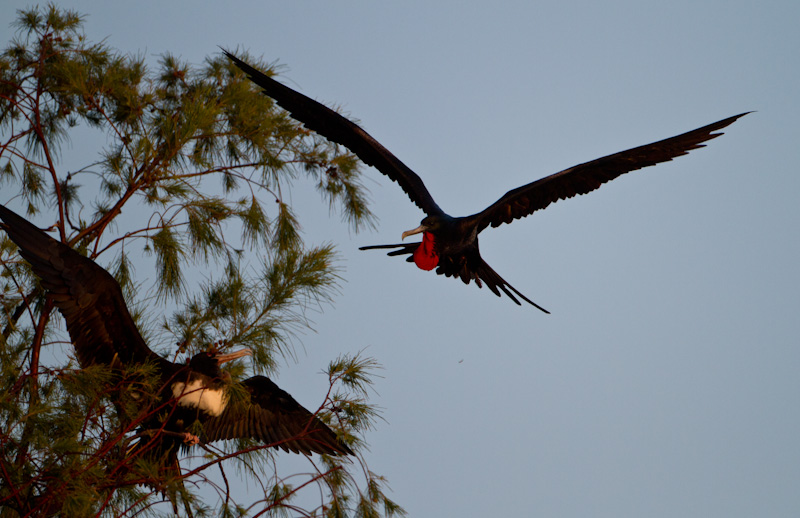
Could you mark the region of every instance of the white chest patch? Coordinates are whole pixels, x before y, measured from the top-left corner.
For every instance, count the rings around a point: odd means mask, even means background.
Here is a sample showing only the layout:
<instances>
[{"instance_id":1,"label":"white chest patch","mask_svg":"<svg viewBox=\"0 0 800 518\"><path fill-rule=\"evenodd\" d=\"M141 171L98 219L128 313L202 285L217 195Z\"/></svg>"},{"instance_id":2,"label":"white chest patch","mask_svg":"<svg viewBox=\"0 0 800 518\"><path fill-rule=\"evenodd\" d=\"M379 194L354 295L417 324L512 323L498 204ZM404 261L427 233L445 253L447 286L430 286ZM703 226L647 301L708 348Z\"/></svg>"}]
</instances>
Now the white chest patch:
<instances>
[{"instance_id":1,"label":"white chest patch","mask_svg":"<svg viewBox=\"0 0 800 518\"><path fill-rule=\"evenodd\" d=\"M188 406L198 408L213 416L219 416L223 411L227 404L227 399L224 390L204 388L201 380L196 380L187 384L180 382L175 383L172 387L173 395L178 401L179 406Z\"/></svg>"}]
</instances>

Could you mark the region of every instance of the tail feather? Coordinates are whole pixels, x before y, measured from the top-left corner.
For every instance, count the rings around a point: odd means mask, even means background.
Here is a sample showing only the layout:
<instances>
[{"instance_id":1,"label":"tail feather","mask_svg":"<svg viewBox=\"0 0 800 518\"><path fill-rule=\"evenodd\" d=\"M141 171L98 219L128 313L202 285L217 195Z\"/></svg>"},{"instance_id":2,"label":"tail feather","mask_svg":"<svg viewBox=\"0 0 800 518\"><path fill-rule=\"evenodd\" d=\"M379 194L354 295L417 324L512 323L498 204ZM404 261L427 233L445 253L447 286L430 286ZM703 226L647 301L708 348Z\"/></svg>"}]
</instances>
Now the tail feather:
<instances>
[{"instance_id":1,"label":"tail feather","mask_svg":"<svg viewBox=\"0 0 800 518\"><path fill-rule=\"evenodd\" d=\"M385 244L381 245L372 245L360 247L359 250L386 249L393 249L398 248L401 250L396 250L386 255L400 255L406 253L413 253L416 249L421 243L419 242L414 243Z\"/></svg>"}]
</instances>

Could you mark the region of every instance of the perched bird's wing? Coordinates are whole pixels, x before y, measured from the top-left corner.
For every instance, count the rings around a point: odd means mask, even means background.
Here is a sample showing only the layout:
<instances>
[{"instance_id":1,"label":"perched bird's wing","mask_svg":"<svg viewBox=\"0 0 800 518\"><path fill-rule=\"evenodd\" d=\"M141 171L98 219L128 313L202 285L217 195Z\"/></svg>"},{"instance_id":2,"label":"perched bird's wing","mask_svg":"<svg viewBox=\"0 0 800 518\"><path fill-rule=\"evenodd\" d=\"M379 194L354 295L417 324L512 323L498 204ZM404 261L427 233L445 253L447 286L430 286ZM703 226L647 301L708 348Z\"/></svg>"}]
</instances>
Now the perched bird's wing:
<instances>
[{"instance_id":1,"label":"perched bird's wing","mask_svg":"<svg viewBox=\"0 0 800 518\"><path fill-rule=\"evenodd\" d=\"M223 50L227 57L233 61L253 82L263 89L265 94L272 98L294 118L310 129L329 140L344 146L359 157L366 164L374 167L400 185L412 201L428 215L444 214L435 202L420 177L359 126L326 106L278 82L244 62L228 52Z\"/></svg>"},{"instance_id":2,"label":"perched bird's wing","mask_svg":"<svg viewBox=\"0 0 800 518\"><path fill-rule=\"evenodd\" d=\"M671 160L676 157L687 154L691 150L705 146L701 143L711 140L723 133L712 133L723 128L750 112L746 112L677 136L617 153L575 166L510 191L493 204L481 212L471 216L467 219L478 220L478 232L490 225L495 227L529 215L559 200L590 192L598 188L604 183L614 179L625 173Z\"/></svg>"},{"instance_id":3,"label":"perched bird's wing","mask_svg":"<svg viewBox=\"0 0 800 518\"><path fill-rule=\"evenodd\" d=\"M208 418L203 424L204 434L201 438L204 442L249 437L281 449L298 453L353 454L350 448L338 439L335 433L326 425L268 378L263 376L254 376L242 382L248 394L240 402L233 397L220 416Z\"/></svg>"},{"instance_id":4,"label":"perched bird's wing","mask_svg":"<svg viewBox=\"0 0 800 518\"><path fill-rule=\"evenodd\" d=\"M31 223L0 204L0 218L5 224L3 228L20 249L20 254L31 266L35 274L40 277L42 286L52 299L64 318L81 366L86 367L93 364L112 364L116 358L124 363L162 362L166 361L148 348L135 325L126 305L119 285L109 273L90 259L83 256L68 246L52 238Z\"/></svg>"}]
</instances>

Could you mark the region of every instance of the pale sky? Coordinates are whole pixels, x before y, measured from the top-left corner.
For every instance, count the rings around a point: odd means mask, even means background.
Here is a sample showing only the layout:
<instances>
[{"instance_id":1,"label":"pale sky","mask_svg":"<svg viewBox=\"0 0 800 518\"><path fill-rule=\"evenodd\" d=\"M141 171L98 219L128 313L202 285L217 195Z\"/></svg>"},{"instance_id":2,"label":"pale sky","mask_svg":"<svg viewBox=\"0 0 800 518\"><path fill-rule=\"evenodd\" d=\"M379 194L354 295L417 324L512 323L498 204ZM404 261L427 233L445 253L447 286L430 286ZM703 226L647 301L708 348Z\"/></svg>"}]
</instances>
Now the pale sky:
<instances>
[{"instance_id":1,"label":"pale sky","mask_svg":"<svg viewBox=\"0 0 800 518\"><path fill-rule=\"evenodd\" d=\"M327 382L319 372L340 353L363 350L384 366L372 397L386 419L367 435L369 467L388 478L392 497L413 516L682 517L800 516L800 358L798 194L800 190L800 3L795 1L347 2L58 2L86 14L86 36L124 52L144 55L152 66L165 51L197 65L224 46L286 65L280 80L313 98L341 108L421 176L441 207L454 216L478 212L510 189L584 161L671 136L753 109L704 148L669 163L628 174L585 196L555 203L544 211L481 234L481 255L502 277L553 315L425 271L379 252L358 252L358 246L398 242L402 231L416 227L423 216L398 187L373 169L364 170L379 228L356 235L300 180L292 194L308 243L335 242L341 254L344 282L333 304L314 316L315 330L297 339L297 361L287 360L275 381L307 407L317 407ZM14 0L5 3L0 39L7 46L14 9L31 5Z\"/></svg>"}]
</instances>

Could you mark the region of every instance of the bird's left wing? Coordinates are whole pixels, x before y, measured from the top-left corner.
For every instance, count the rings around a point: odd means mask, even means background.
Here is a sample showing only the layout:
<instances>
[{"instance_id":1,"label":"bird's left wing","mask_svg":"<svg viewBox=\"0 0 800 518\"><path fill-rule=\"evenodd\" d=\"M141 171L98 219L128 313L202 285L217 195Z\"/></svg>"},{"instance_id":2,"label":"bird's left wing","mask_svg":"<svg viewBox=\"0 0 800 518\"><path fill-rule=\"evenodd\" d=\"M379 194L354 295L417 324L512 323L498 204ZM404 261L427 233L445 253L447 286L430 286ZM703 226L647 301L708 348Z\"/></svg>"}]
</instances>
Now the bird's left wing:
<instances>
[{"instance_id":1,"label":"bird's left wing","mask_svg":"<svg viewBox=\"0 0 800 518\"><path fill-rule=\"evenodd\" d=\"M411 200L427 214L431 215L443 213L428 191L420 177L359 126L328 107L276 81L228 52L223 50L227 57L233 61L254 83L263 89L264 93L273 99L294 118L310 129L329 140L344 146L359 157L366 164L374 167L400 185Z\"/></svg>"},{"instance_id":2,"label":"bird's left wing","mask_svg":"<svg viewBox=\"0 0 800 518\"><path fill-rule=\"evenodd\" d=\"M81 366L86 367L93 364L111 365L117 359L125 363L132 362L140 363L151 362L158 363L166 361L147 347L128 311L120 286L108 272L90 259L83 256L65 244L53 239L38 228L6 207L0 205L0 218L4 223L4 229L8 235L18 246L22 257L29 262L35 274L41 278L41 284L64 317Z\"/></svg>"},{"instance_id":3,"label":"bird's left wing","mask_svg":"<svg viewBox=\"0 0 800 518\"><path fill-rule=\"evenodd\" d=\"M203 442L239 438L252 438L283 450L298 453L353 454L350 448L338 439L335 433L317 417L298 403L291 395L281 389L267 377L255 376L241 382L248 394L238 402L234 396L219 416L210 418L203 423L204 434L201 438Z\"/></svg>"},{"instance_id":4,"label":"bird's left wing","mask_svg":"<svg viewBox=\"0 0 800 518\"><path fill-rule=\"evenodd\" d=\"M625 173L671 160L690 151L704 146L704 142L711 140L723 133L713 133L724 128L749 112L746 112L670 138L617 153L575 166L510 191L490 206L481 212L468 218L479 220L478 231L490 226L495 227L529 215L538 210L543 209L554 202L590 192Z\"/></svg>"}]
</instances>

